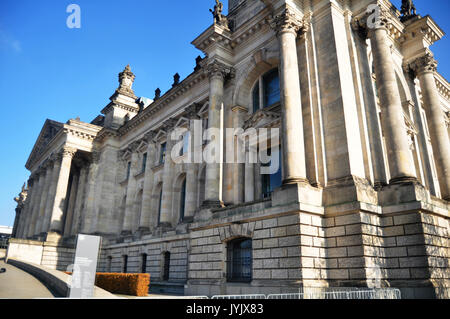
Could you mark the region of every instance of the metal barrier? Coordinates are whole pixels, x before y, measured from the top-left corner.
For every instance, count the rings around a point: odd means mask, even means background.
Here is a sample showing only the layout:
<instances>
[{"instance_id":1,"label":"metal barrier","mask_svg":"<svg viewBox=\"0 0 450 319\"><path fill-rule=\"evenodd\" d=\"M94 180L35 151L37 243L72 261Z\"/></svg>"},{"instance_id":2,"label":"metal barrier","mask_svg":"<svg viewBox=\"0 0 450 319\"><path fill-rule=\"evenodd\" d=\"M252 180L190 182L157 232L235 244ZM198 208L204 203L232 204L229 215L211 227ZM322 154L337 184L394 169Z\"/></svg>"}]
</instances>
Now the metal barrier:
<instances>
[{"instance_id":1,"label":"metal barrier","mask_svg":"<svg viewBox=\"0 0 450 319\"><path fill-rule=\"evenodd\" d=\"M248 295L220 295L214 296L210 299L266 299L266 296L262 294L250 294Z\"/></svg>"},{"instance_id":2,"label":"metal barrier","mask_svg":"<svg viewBox=\"0 0 450 319\"><path fill-rule=\"evenodd\" d=\"M399 289L386 288L374 289L363 289L353 288L341 289L338 288L334 289L330 289L333 291L312 292L302 293L280 294L272 294L267 296L267 299L329 299L327 300L336 299L401 299L401 293Z\"/></svg>"}]
</instances>

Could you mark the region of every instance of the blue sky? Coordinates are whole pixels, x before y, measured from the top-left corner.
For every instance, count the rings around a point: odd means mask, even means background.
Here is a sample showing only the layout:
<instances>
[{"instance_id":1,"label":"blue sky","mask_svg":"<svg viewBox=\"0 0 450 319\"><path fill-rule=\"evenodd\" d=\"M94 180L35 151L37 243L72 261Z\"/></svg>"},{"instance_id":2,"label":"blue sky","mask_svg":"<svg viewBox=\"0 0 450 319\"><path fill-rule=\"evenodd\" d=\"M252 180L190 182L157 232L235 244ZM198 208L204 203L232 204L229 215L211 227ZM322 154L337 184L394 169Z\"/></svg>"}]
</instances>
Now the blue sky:
<instances>
[{"instance_id":1,"label":"blue sky","mask_svg":"<svg viewBox=\"0 0 450 319\"><path fill-rule=\"evenodd\" d=\"M30 174L24 166L43 125L47 118L63 122L78 116L84 121L89 122L97 116L117 87L117 75L129 63L136 76L134 88L138 96L153 97L157 86L164 92L169 89L177 72L184 78L192 72L195 65L195 59L200 53L190 43L213 22L209 11L214 5L214 0L177 0L167 1L145 0L70 0L0 0L0 9L0 108L4 119L0 127L2 155L0 159L0 225L13 225L15 204L14 198ZM449 14L450 2L446 0L415 0L420 15L430 14L444 30L450 32ZM432 47L440 64L439 71L450 80L450 63L447 59L447 53L450 49L450 42L445 38ZM71 2L81 6L82 29L69 29L66 25L66 8ZM393 1L399 8L401 0Z\"/></svg>"}]
</instances>

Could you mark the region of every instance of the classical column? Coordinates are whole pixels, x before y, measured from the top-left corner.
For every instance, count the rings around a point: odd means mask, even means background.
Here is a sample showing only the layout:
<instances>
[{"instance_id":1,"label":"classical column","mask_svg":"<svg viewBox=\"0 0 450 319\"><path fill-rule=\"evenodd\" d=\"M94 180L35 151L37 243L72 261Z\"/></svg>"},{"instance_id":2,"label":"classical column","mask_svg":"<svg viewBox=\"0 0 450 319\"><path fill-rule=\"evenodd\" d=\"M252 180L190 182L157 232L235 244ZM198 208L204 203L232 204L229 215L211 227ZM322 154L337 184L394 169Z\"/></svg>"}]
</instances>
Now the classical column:
<instances>
[{"instance_id":1,"label":"classical column","mask_svg":"<svg viewBox=\"0 0 450 319\"><path fill-rule=\"evenodd\" d=\"M85 200L86 186L88 175L88 171L89 171L87 163L82 163L80 170L79 179L77 187L78 189L76 197L75 204L73 219L70 230L70 235L77 235L80 229L81 219L84 214L84 207Z\"/></svg>"},{"instance_id":2,"label":"classical column","mask_svg":"<svg viewBox=\"0 0 450 319\"><path fill-rule=\"evenodd\" d=\"M65 205L65 202L68 196L67 192L72 161L77 149L70 147L65 146L62 151L61 161L59 173L54 176L56 181L56 186L53 207L50 222L50 232L55 233L61 236L63 229L63 221Z\"/></svg>"},{"instance_id":3,"label":"classical column","mask_svg":"<svg viewBox=\"0 0 450 319\"><path fill-rule=\"evenodd\" d=\"M443 199L450 200L450 145L448 131L446 126L445 117L440 101L436 85L435 74L437 66L437 62L434 58L432 53L428 51L425 55L418 58L408 65L415 72L420 82L421 89L423 100L423 108L425 109L427 121L436 167L441 193Z\"/></svg>"},{"instance_id":4,"label":"classical column","mask_svg":"<svg viewBox=\"0 0 450 319\"><path fill-rule=\"evenodd\" d=\"M57 179L58 173L60 169L61 161L60 154L54 154L48 164L49 183L49 187L47 192L47 196L43 221L41 231L41 236L45 238L45 234L49 232L50 228L50 222L53 209L54 199L54 195L56 191Z\"/></svg>"},{"instance_id":5,"label":"classical column","mask_svg":"<svg viewBox=\"0 0 450 319\"><path fill-rule=\"evenodd\" d=\"M71 235L71 229L73 224L74 218L74 213L76 201L78 190L79 177L79 173L72 174L72 178L69 189L70 189L69 202L67 206L67 209L64 221L65 224L63 230L64 236L67 237Z\"/></svg>"},{"instance_id":6,"label":"classical column","mask_svg":"<svg viewBox=\"0 0 450 319\"><path fill-rule=\"evenodd\" d=\"M131 235L133 228L134 213L135 213L134 207L136 195L136 182L134 177L137 173L139 164L138 163L139 158L138 154L134 148L131 157L131 167L130 172L128 178L127 190L126 195L127 193L126 201L125 214L122 229L122 235L124 236Z\"/></svg>"},{"instance_id":7,"label":"classical column","mask_svg":"<svg viewBox=\"0 0 450 319\"><path fill-rule=\"evenodd\" d=\"M245 201L246 203L255 201L255 176L254 178L255 170L255 163L253 163L251 153L251 147L247 145L246 148L245 174ZM256 154L256 152L253 153Z\"/></svg>"},{"instance_id":8,"label":"classical column","mask_svg":"<svg viewBox=\"0 0 450 319\"><path fill-rule=\"evenodd\" d=\"M296 41L299 30L303 27L302 22L298 20L295 14L291 13L289 9L285 9L284 12L274 18L271 22L271 26L276 33L279 42L280 58L280 89L282 109L281 131L283 152L283 184L307 183L303 123L299 71L298 66L297 45Z\"/></svg>"},{"instance_id":9,"label":"classical column","mask_svg":"<svg viewBox=\"0 0 450 319\"><path fill-rule=\"evenodd\" d=\"M37 227L39 214L40 204L41 198L44 187L45 171L42 167L38 170L37 174L38 178L36 188L35 196L33 201L30 222L30 226L28 230L28 234L27 234L29 238L33 238L36 234Z\"/></svg>"},{"instance_id":10,"label":"classical column","mask_svg":"<svg viewBox=\"0 0 450 319\"><path fill-rule=\"evenodd\" d=\"M199 120L195 114L190 117L189 138L189 159L190 161L186 164L187 168L186 179L186 202L184 220L188 221L192 220L194 216L197 209L198 182L198 168L199 164L194 161L195 153L201 152L201 148L195 142L195 120Z\"/></svg>"},{"instance_id":11,"label":"classical column","mask_svg":"<svg viewBox=\"0 0 450 319\"><path fill-rule=\"evenodd\" d=\"M26 202L25 210L22 217L22 223L20 231L20 238L26 239L28 234L28 231L30 223L30 218L32 210L32 203L35 196L36 182L35 174L32 174L29 179L28 183L29 187L29 193Z\"/></svg>"},{"instance_id":12,"label":"classical column","mask_svg":"<svg viewBox=\"0 0 450 319\"><path fill-rule=\"evenodd\" d=\"M98 168L101 154L97 151L93 151L91 155L92 158L88 168L87 169L86 190L85 209L83 213L83 217L81 221L80 232L84 234L90 234L92 225L94 222L95 214L96 192L96 184L98 176Z\"/></svg>"},{"instance_id":13,"label":"classical column","mask_svg":"<svg viewBox=\"0 0 450 319\"><path fill-rule=\"evenodd\" d=\"M173 175L174 165L171 154L174 143L171 138L172 128L168 128L167 133L166 150L165 161L163 171L163 184L162 189L161 210L160 225L167 227L172 226L172 217L173 209L172 211L173 188Z\"/></svg>"},{"instance_id":14,"label":"classical column","mask_svg":"<svg viewBox=\"0 0 450 319\"><path fill-rule=\"evenodd\" d=\"M152 167L154 166L155 158L157 153L155 144L153 140L156 135L154 131L146 133L145 138L148 144L147 151L147 158L143 189L143 195L141 213L139 224L139 230L142 234L150 231L151 223L151 211L152 197L154 181L154 176Z\"/></svg>"},{"instance_id":15,"label":"classical column","mask_svg":"<svg viewBox=\"0 0 450 319\"><path fill-rule=\"evenodd\" d=\"M372 49L374 67L377 81L377 85L381 107L382 125L384 133L391 177L390 183L397 183L415 181L416 175L412 155L409 146L406 127L401 100L394 68L394 62L389 44L387 24L388 25L389 14L381 11L379 21L367 27Z\"/></svg>"},{"instance_id":16,"label":"classical column","mask_svg":"<svg viewBox=\"0 0 450 319\"><path fill-rule=\"evenodd\" d=\"M211 150L207 153L211 158L207 159L205 185L205 200L202 206L211 208L224 206L222 199L222 179L223 157L223 128L223 107L224 83L226 75L230 73L231 69L219 61L215 60L208 65L207 69L209 77L209 101L208 124L208 129L215 130L216 135L220 136L209 137L213 140L209 140L206 150Z\"/></svg>"},{"instance_id":17,"label":"classical column","mask_svg":"<svg viewBox=\"0 0 450 319\"><path fill-rule=\"evenodd\" d=\"M245 160L245 143L243 139L238 136L234 138L235 142L234 144L235 154L235 161L233 173L233 180L234 200L235 204L242 204L245 200L245 188L246 190L245 181L245 163L242 163L242 160ZM245 118L248 112L246 108L238 106L232 107L233 121L233 127L236 129L241 129L243 130Z\"/></svg>"},{"instance_id":18,"label":"classical column","mask_svg":"<svg viewBox=\"0 0 450 319\"><path fill-rule=\"evenodd\" d=\"M49 168L50 164L51 163L47 162L44 167L45 167L45 177L39 206L39 210L37 224L35 232L35 235L39 235L43 232L42 229L45 222L45 215L48 192L50 186L51 180L51 169Z\"/></svg>"}]
</instances>

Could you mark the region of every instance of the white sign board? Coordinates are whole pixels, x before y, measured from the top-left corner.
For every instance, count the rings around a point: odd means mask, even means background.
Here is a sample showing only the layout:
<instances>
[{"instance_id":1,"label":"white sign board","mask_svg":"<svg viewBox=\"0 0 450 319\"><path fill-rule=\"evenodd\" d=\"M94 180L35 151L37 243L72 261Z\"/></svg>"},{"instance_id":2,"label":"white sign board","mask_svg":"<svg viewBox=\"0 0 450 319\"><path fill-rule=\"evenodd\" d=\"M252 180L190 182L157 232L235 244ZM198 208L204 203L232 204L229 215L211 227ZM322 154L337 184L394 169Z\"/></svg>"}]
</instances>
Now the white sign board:
<instances>
[{"instance_id":1,"label":"white sign board","mask_svg":"<svg viewBox=\"0 0 450 319\"><path fill-rule=\"evenodd\" d=\"M72 279L70 293L70 298L78 298L85 299L93 297L99 251L101 244L101 238L102 237L78 234L77 245L75 259L73 267Z\"/></svg>"}]
</instances>

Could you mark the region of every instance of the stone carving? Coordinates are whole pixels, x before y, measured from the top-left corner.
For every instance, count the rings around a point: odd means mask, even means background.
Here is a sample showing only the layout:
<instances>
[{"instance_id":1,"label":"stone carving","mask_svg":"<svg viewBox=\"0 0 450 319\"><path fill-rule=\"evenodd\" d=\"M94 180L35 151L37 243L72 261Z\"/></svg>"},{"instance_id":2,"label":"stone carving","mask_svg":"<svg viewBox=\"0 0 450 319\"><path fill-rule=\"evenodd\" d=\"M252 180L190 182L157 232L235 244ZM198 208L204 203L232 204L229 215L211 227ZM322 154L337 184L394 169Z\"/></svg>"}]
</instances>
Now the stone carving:
<instances>
[{"instance_id":1,"label":"stone carving","mask_svg":"<svg viewBox=\"0 0 450 319\"><path fill-rule=\"evenodd\" d=\"M213 15L214 19L214 24L226 27L228 27L228 22L226 16L225 16L222 14L223 10L223 4L220 0L216 0L216 5L214 6L214 10L210 9L210 11Z\"/></svg>"},{"instance_id":2,"label":"stone carving","mask_svg":"<svg viewBox=\"0 0 450 319\"><path fill-rule=\"evenodd\" d=\"M232 68L216 60L214 60L209 64L208 64L206 69L208 74L210 78L217 77L221 77L222 79L233 74L233 72Z\"/></svg>"},{"instance_id":3,"label":"stone carving","mask_svg":"<svg viewBox=\"0 0 450 319\"><path fill-rule=\"evenodd\" d=\"M62 156L65 157L69 157L73 158L75 154L77 151L77 149L72 147L65 146L64 148L63 146L62 152Z\"/></svg>"},{"instance_id":4,"label":"stone carving","mask_svg":"<svg viewBox=\"0 0 450 319\"><path fill-rule=\"evenodd\" d=\"M402 0L401 13L402 14L401 21L403 22L408 20L417 16L416 9L416 8L412 0Z\"/></svg>"},{"instance_id":5,"label":"stone carving","mask_svg":"<svg viewBox=\"0 0 450 319\"><path fill-rule=\"evenodd\" d=\"M437 68L437 62L434 58L434 55L429 51L427 51L424 55L416 59L407 65L416 75L422 74L420 73L432 72L432 73L436 72Z\"/></svg>"},{"instance_id":6,"label":"stone carving","mask_svg":"<svg viewBox=\"0 0 450 319\"><path fill-rule=\"evenodd\" d=\"M296 34L301 30L304 26L303 22L299 19L297 15L288 8L286 8L282 13L276 16L269 21L271 27L278 35L285 32L292 32Z\"/></svg>"},{"instance_id":7,"label":"stone carving","mask_svg":"<svg viewBox=\"0 0 450 319\"><path fill-rule=\"evenodd\" d=\"M161 96L161 92L160 88L157 88L155 91L155 95L154 99L155 101L159 99Z\"/></svg>"},{"instance_id":8,"label":"stone carving","mask_svg":"<svg viewBox=\"0 0 450 319\"><path fill-rule=\"evenodd\" d=\"M199 55L196 59L196 65L194 69L195 72L201 69L202 67L201 63L203 60L204 59L200 56Z\"/></svg>"},{"instance_id":9,"label":"stone carving","mask_svg":"<svg viewBox=\"0 0 450 319\"><path fill-rule=\"evenodd\" d=\"M389 29L389 25L392 24L392 17L390 13L383 8L378 6L376 10L366 12L359 16L354 18L351 23L352 29L356 32L363 38L367 38L370 30L376 30L382 28Z\"/></svg>"},{"instance_id":10,"label":"stone carving","mask_svg":"<svg viewBox=\"0 0 450 319\"><path fill-rule=\"evenodd\" d=\"M137 98L136 97L132 88L135 79L135 75L131 72L131 69L129 65L127 65L124 70L123 72L119 73L119 88L115 91L118 93L123 94L129 96L133 98Z\"/></svg>"},{"instance_id":11,"label":"stone carving","mask_svg":"<svg viewBox=\"0 0 450 319\"><path fill-rule=\"evenodd\" d=\"M180 76L177 72L174 76L174 82L172 86L173 87L177 86L180 82Z\"/></svg>"}]
</instances>

